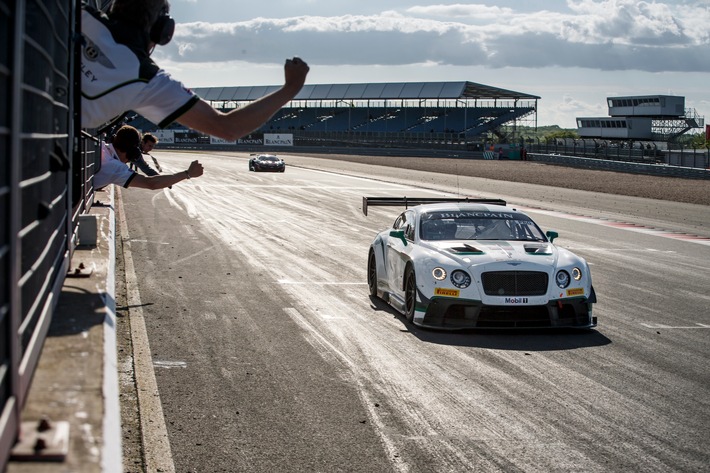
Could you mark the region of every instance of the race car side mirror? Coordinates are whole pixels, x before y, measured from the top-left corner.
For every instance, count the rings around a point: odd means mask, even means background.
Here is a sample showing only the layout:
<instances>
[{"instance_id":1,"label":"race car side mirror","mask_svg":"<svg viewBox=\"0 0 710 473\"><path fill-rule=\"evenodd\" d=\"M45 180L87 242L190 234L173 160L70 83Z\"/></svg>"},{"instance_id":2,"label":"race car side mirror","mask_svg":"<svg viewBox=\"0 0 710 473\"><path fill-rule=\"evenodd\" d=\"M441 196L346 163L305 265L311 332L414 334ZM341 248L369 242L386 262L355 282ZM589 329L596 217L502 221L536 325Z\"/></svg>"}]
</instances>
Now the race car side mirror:
<instances>
[{"instance_id":1,"label":"race car side mirror","mask_svg":"<svg viewBox=\"0 0 710 473\"><path fill-rule=\"evenodd\" d=\"M558 239L559 235L557 232L553 231L547 231L546 234L551 244L557 237Z\"/></svg>"},{"instance_id":2,"label":"race car side mirror","mask_svg":"<svg viewBox=\"0 0 710 473\"><path fill-rule=\"evenodd\" d=\"M395 238L399 238L403 242L404 246L407 246L407 240L406 240L404 231L400 230L392 230L394 231L390 231L390 236Z\"/></svg>"}]
</instances>

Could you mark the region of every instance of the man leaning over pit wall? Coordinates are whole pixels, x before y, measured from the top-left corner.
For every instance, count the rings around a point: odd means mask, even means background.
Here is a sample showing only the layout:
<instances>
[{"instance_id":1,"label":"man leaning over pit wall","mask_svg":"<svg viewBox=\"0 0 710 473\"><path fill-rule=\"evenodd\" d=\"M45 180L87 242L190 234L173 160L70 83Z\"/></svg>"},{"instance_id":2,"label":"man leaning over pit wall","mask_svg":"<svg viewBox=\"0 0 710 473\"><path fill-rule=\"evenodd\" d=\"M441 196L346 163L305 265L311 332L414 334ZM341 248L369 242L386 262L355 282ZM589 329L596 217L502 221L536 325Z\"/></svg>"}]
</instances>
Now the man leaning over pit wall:
<instances>
[{"instance_id":1,"label":"man leaning over pit wall","mask_svg":"<svg viewBox=\"0 0 710 473\"><path fill-rule=\"evenodd\" d=\"M149 152L153 150L158 141L156 137L148 132L143 134L140 145L142 155L138 159L133 162L130 162L129 166L131 170L136 170L140 169L145 175L150 176L158 175L162 170L162 169L155 157L151 156ZM157 170L152 168L145 160L143 156L146 154L151 157L154 165L156 166Z\"/></svg>"},{"instance_id":2,"label":"man leaning over pit wall","mask_svg":"<svg viewBox=\"0 0 710 473\"><path fill-rule=\"evenodd\" d=\"M163 172L162 168L156 158L151 155L150 153L158 143L156 136L148 132L144 133L141 142L141 150L143 154L150 156L158 172Z\"/></svg>"},{"instance_id":3,"label":"man leaning over pit wall","mask_svg":"<svg viewBox=\"0 0 710 473\"><path fill-rule=\"evenodd\" d=\"M201 176L203 172L203 167L197 160L192 162L187 170L170 175L143 176L130 169L128 164L137 160L142 154L140 146L141 142L141 135L137 129L128 125L123 125L112 138L111 143L101 143L101 155L102 163L100 169L94 176L94 185L96 189L100 189L110 184L115 184L126 188L131 187L144 188L154 190L170 187L184 180Z\"/></svg>"},{"instance_id":4,"label":"man leaning over pit wall","mask_svg":"<svg viewBox=\"0 0 710 473\"><path fill-rule=\"evenodd\" d=\"M304 83L310 67L298 57L286 60L284 68L285 82L281 88L241 108L224 113L215 109L158 66L150 57L156 45L167 45L174 34L175 22L169 14L170 4L165 0L113 0L107 15L87 5L83 5L82 18L83 53L82 58L82 128L99 128L107 123L118 119L131 109L163 128L176 121L184 126L227 140L236 140L256 130L299 93Z\"/></svg>"}]
</instances>

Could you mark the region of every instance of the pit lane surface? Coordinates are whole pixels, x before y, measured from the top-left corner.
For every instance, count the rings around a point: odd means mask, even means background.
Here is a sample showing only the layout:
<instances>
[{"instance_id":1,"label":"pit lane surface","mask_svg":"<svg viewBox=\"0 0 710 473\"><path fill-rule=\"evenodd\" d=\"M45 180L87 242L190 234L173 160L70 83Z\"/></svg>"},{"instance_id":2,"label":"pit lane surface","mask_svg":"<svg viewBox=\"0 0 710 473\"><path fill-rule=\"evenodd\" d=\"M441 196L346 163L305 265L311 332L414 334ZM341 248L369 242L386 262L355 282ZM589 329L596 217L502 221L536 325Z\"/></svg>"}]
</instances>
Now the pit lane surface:
<instances>
[{"instance_id":1,"label":"pit lane surface","mask_svg":"<svg viewBox=\"0 0 710 473\"><path fill-rule=\"evenodd\" d=\"M145 319L176 471L613 471L707 471L710 460L710 375L706 364L710 353L710 245L594 223L608 220L613 209L602 196L451 176L431 176L411 171L371 168L365 172L376 180L363 177L361 168L341 169L339 174L319 171L323 160L291 158L285 174L248 173L246 154L230 156L162 152L156 155L166 172L182 170L197 156L205 165L205 176L157 193L132 188L122 192ZM414 328L381 302L369 298L366 283L366 250L376 232L389 226L400 209L376 208L365 218L361 210L362 196L437 196L434 187L473 196L502 197L517 205L546 210L533 216L543 228L560 231L559 244L585 257L591 263L598 303L595 308L600 324L597 330L582 333L498 332L441 333ZM616 207L629 208L630 215L612 215L664 233L690 230L703 237L709 209L615 197Z\"/></svg>"}]
</instances>

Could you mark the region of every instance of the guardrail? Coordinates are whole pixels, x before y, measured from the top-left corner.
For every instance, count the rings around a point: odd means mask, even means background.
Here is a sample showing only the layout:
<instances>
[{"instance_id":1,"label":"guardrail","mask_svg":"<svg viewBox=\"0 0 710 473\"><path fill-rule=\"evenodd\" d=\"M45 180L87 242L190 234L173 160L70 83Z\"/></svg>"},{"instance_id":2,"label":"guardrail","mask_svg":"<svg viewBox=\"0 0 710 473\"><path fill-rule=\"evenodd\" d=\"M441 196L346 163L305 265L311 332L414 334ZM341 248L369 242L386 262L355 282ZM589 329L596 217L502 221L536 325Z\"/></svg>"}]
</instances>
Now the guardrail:
<instances>
[{"instance_id":1,"label":"guardrail","mask_svg":"<svg viewBox=\"0 0 710 473\"><path fill-rule=\"evenodd\" d=\"M693 148L685 147L679 144L663 144L652 142L612 142L604 140L561 138L556 140L540 141L529 140L526 146L529 153L569 156L597 159L607 161L617 161L646 164L664 164L681 167L705 169L710 168L710 148Z\"/></svg>"},{"instance_id":2,"label":"guardrail","mask_svg":"<svg viewBox=\"0 0 710 473\"><path fill-rule=\"evenodd\" d=\"M592 169L605 170L630 173L665 176L696 179L710 179L710 170L706 169L676 166L672 166L667 164L651 164L580 157L551 154L529 153L528 156L530 160L547 163Z\"/></svg>"},{"instance_id":3,"label":"guardrail","mask_svg":"<svg viewBox=\"0 0 710 473\"><path fill-rule=\"evenodd\" d=\"M296 140L297 145L293 147L275 147L263 146L194 144L188 145L167 144L161 143L160 148L168 149L212 150L216 151L264 153L286 153L293 152L298 153L331 154L383 156L448 158L465 159L487 159L484 152L478 151L427 149L350 147L326 146L298 146L298 140ZM538 153L528 152L528 159L547 163L594 169L643 174L699 179L710 179L710 170L702 168L672 165L663 163L647 163L633 162L621 160L592 158L551 153ZM496 154L492 159L498 159Z\"/></svg>"}]
</instances>

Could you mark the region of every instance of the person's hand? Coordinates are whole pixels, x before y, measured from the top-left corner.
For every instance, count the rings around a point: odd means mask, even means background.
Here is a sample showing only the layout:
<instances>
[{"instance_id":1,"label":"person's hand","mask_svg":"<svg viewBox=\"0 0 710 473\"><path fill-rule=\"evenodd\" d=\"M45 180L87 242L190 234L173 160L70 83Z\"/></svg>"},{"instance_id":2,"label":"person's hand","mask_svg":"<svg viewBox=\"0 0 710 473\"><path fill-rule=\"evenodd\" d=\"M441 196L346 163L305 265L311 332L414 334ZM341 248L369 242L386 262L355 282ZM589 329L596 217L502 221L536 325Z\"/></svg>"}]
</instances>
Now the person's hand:
<instances>
[{"instance_id":1,"label":"person's hand","mask_svg":"<svg viewBox=\"0 0 710 473\"><path fill-rule=\"evenodd\" d=\"M189 176L192 178L202 176L204 171L202 164L199 163L199 161L195 160L190 165L188 169Z\"/></svg>"},{"instance_id":2,"label":"person's hand","mask_svg":"<svg viewBox=\"0 0 710 473\"><path fill-rule=\"evenodd\" d=\"M284 67L285 73L285 87L292 91L294 96L300 91L304 84L307 75L309 71L309 67L305 61L298 57L295 57L291 59L287 59Z\"/></svg>"}]
</instances>

